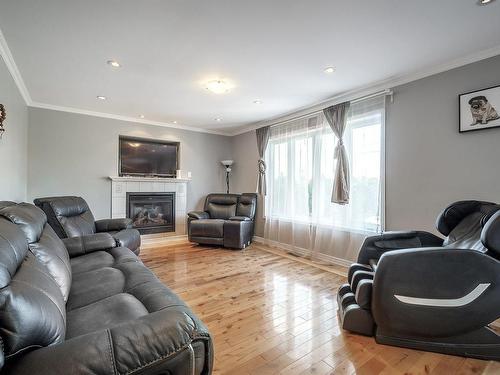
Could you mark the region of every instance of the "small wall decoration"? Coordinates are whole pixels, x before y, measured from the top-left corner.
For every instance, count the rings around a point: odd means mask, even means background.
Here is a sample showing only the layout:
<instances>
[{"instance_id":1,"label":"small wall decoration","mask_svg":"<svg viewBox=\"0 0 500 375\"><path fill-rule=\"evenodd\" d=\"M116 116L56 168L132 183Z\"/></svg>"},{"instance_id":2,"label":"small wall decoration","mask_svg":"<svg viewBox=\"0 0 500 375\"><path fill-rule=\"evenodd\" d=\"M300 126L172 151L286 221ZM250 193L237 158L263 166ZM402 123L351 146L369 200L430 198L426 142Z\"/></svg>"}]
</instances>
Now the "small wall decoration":
<instances>
[{"instance_id":1,"label":"small wall decoration","mask_svg":"<svg viewBox=\"0 0 500 375\"><path fill-rule=\"evenodd\" d=\"M500 127L500 86L496 86L494 87L488 88L467 93L459 95L459 113L460 117L459 126L459 131L464 132Z\"/></svg>"},{"instance_id":2,"label":"small wall decoration","mask_svg":"<svg viewBox=\"0 0 500 375\"><path fill-rule=\"evenodd\" d=\"M6 112L5 108L3 104L0 104L0 139L1 139L5 130L3 126L3 122L5 121L6 117Z\"/></svg>"}]
</instances>

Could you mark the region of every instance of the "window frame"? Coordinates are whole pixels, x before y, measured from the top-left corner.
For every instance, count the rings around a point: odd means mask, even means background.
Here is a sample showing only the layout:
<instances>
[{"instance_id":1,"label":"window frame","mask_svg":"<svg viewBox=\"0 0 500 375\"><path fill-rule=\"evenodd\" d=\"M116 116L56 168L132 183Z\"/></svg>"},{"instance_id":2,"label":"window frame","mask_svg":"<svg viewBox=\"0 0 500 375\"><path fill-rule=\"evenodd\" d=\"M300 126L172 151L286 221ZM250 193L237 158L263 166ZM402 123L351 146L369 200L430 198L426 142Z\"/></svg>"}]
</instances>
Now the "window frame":
<instances>
[{"instance_id":1,"label":"window frame","mask_svg":"<svg viewBox=\"0 0 500 375\"><path fill-rule=\"evenodd\" d=\"M283 215L271 215L268 211L269 206L267 202L270 196L265 196L263 215L264 220L271 219L275 219L290 223L296 223L300 224L326 228L334 228L340 231L365 234L381 233L385 230L386 218L386 150L385 146L386 141L385 124L386 111L385 98L384 100L383 107L358 115L353 116L353 124L351 124L351 132L355 129L363 126L363 121L356 120L357 117L361 118L370 116L371 113L380 113L380 146L379 197L380 201L379 208L379 219L380 223L378 231L374 230L365 230L344 225L327 224L321 221L307 220L312 218L311 205L309 211L309 216L304 220ZM274 155L271 155L271 150L274 145L287 141L287 152L291 152L293 141L299 139L312 138L313 149L314 150L315 145L321 144L321 138L324 131L323 126L319 126L316 128L300 134L295 135L292 133L282 138L277 138L270 137L265 155L270 167L274 162ZM322 161L315 161L315 157L316 153L313 151L313 167L312 169L313 177L316 172L314 164ZM294 163L288 163L287 168L289 174L292 167L294 169ZM349 137L350 146L352 149L352 138ZM309 116L312 117L318 116L318 114L313 114ZM275 176L269 175L269 180ZM361 122L357 125L357 121ZM287 125L285 123L279 125ZM271 167L268 171L271 172Z\"/></svg>"}]
</instances>

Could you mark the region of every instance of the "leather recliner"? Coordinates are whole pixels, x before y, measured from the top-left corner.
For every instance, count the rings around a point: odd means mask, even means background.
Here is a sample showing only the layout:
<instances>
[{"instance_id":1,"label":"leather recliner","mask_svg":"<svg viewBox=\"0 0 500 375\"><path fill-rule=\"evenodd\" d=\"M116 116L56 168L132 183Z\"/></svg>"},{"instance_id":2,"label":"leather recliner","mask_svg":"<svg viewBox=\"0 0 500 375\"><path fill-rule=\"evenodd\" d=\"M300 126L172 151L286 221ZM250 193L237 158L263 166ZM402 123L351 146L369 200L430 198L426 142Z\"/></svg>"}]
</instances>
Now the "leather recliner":
<instances>
[{"instance_id":1,"label":"leather recliner","mask_svg":"<svg viewBox=\"0 0 500 375\"><path fill-rule=\"evenodd\" d=\"M47 222L46 214L36 206L26 203L0 202L0 373L13 375L80 374L110 375L121 374L210 374L212 370L213 350L211 338L205 326L190 310L181 299L157 279L129 249L116 247L116 241L108 233L99 233L100 240L84 244L68 239L70 245L66 246Z\"/></svg>"},{"instance_id":2,"label":"leather recliner","mask_svg":"<svg viewBox=\"0 0 500 375\"><path fill-rule=\"evenodd\" d=\"M93 215L87 203L83 198L74 196L63 196L59 197L54 197L38 198L34 200L35 205L41 208L47 215L48 221L60 238L67 238L87 236L91 236L97 233L109 233L116 241L118 246L126 247L138 255L140 251L141 240L139 231L132 228L132 220L128 218L109 219L95 220Z\"/></svg>"},{"instance_id":3,"label":"leather recliner","mask_svg":"<svg viewBox=\"0 0 500 375\"><path fill-rule=\"evenodd\" d=\"M233 194L221 194L209 194L206 198L204 207L204 211L193 211L188 213L188 235L189 241L204 244L220 245L229 248L243 249L251 243L254 231L254 223L257 200L257 194L253 193Z\"/></svg>"},{"instance_id":4,"label":"leather recliner","mask_svg":"<svg viewBox=\"0 0 500 375\"><path fill-rule=\"evenodd\" d=\"M478 201L460 201L449 206L439 215L436 226L445 239L423 231L391 232L367 238L361 248L357 262L351 266L348 273L348 283L340 287L337 298L341 323L344 329L366 335L374 335L378 343L483 359L500 360L500 336L491 325L500 315L500 205Z\"/></svg>"}]
</instances>

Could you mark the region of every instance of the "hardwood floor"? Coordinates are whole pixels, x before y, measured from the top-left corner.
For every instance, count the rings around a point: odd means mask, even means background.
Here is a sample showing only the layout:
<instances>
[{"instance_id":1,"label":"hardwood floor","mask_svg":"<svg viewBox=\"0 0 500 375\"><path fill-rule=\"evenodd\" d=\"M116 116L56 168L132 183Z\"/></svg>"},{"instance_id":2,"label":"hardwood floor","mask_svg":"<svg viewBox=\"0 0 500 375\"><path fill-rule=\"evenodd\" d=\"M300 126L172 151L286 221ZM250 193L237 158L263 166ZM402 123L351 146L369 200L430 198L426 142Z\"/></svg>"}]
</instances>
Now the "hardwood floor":
<instances>
[{"instance_id":1,"label":"hardwood floor","mask_svg":"<svg viewBox=\"0 0 500 375\"><path fill-rule=\"evenodd\" d=\"M345 270L339 268L328 271L326 267L318 268L289 256L283 257L274 250L255 244L243 251L234 251L218 248L192 245L182 240L174 240L167 245L153 241L146 241L141 254L144 263L156 273L158 277L179 295L207 325L214 339L215 351L214 374L361 374L500 374L500 363L469 359L380 345L370 338L350 334L340 329L336 311L336 292L339 285L343 283Z\"/></svg>"}]
</instances>

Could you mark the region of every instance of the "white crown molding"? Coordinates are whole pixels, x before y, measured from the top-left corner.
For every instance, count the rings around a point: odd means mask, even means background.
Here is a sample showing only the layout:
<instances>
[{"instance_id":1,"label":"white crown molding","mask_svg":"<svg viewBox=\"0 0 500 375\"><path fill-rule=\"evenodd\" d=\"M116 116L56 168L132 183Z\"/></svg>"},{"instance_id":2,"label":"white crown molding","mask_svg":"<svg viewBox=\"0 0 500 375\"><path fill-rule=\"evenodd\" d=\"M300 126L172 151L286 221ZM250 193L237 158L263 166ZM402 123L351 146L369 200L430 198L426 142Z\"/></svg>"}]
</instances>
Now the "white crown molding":
<instances>
[{"instance_id":1,"label":"white crown molding","mask_svg":"<svg viewBox=\"0 0 500 375\"><path fill-rule=\"evenodd\" d=\"M217 135L232 136L228 133L201 128L196 127L186 126L179 124L167 123L163 122L120 115L94 111L81 109L70 107L60 106L36 102L32 102L29 106L30 107L77 114L92 116L117 120L142 124L166 127L189 131L205 133Z\"/></svg>"},{"instance_id":2,"label":"white crown molding","mask_svg":"<svg viewBox=\"0 0 500 375\"><path fill-rule=\"evenodd\" d=\"M27 106L32 103L32 99L16 64L7 43L1 30L0 31L0 54L20 92Z\"/></svg>"},{"instance_id":3,"label":"white crown molding","mask_svg":"<svg viewBox=\"0 0 500 375\"><path fill-rule=\"evenodd\" d=\"M406 84L424 78L460 67L489 58L500 55L500 45L484 50L441 64L432 66L421 70L375 82L341 93L322 101L314 103L269 119L251 124L235 132L230 133L231 136L239 135L262 127L271 125L288 120L295 117L304 115L308 113L318 111L323 108L343 102L352 100L384 90L388 90L398 86Z\"/></svg>"}]
</instances>

